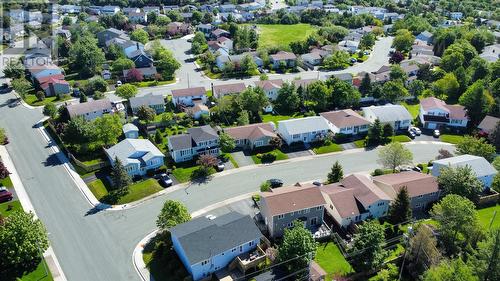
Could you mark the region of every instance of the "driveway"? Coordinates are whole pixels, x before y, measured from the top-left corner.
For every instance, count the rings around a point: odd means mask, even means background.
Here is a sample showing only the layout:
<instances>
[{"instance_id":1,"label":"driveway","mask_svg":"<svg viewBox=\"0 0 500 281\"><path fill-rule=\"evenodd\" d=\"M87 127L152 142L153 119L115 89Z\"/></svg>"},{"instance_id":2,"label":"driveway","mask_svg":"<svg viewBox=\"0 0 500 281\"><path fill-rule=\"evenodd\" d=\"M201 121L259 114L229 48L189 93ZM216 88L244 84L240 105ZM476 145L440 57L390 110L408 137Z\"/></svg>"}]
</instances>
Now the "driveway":
<instances>
[{"instance_id":1,"label":"driveway","mask_svg":"<svg viewBox=\"0 0 500 281\"><path fill-rule=\"evenodd\" d=\"M253 165L254 163L254 162L250 155L246 155L243 151L235 151L237 152L232 152L231 155L236 162L237 162L239 167L247 166L249 165Z\"/></svg>"},{"instance_id":2,"label":"driveway","mask_svg":"<svg viewBox=\"0 0 500 281\"><path fill-rule=\"evenodd\" d=\"M306 149L304 150L298 151L288 152L285 154L289 157L287 158L295 158L300 157L313 155L313 152L312 154L311 150Z\"/></svg>"}]
</instances>

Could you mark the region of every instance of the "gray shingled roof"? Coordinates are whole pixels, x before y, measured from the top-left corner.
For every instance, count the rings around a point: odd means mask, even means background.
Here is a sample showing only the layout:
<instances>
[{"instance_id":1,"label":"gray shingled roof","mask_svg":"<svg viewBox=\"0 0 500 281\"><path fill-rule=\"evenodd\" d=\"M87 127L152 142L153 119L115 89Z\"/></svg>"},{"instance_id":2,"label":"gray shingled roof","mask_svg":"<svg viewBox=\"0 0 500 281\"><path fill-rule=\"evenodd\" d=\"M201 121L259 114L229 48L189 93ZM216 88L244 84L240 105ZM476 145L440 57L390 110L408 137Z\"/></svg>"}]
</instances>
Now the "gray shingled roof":
<instances>
[{"instance_id":1,"label":"gray shingled roof","mask_svg":"<svg viewBox=\"0 0 500 281\"><path fill-rule=\"evenodd\" d=\"M497 171L485 158L477 156L471 155L462 155L433 161L433 170L436 166L436 164L446 166L456 167L460 167L469 166L475 173L477 177L481 177L490 175L498 173Z\"/></svg>"},{"instance_id":2,"label":"gray shingled roof","mask_svg":"<svg viewBox=\"0 0 500 281\"><path fill-rule=\"evenodd\" d=\"M296 119L291 119L278 122L278 128L284 128L291 135L314 131L329 130L329 126L324 118L319 116L311 116L313 117L308 117Z\"/></svg>"},{"instance_id":3,"label":"gray shingled roof","mask_svg":"<svg viewBox=\"0 0 500 281\"><path fill-rule=\"evenodd\" d=\"M177 237L183 250L190 264L195 264L208 259L214 256L246 243L262 237L261 233L250 216L240 214L236 212L232 212L210 220L204 217L200 217L174 227L170 231L173 236Z\"/></svg>"},{"instance_id":4,"label":"gray shingled roof","mask_svg":"<svg viewBox=\"0 0 500 281\"><path fill-rule=\"evenodd\" d=\"M150 106L154 105L163 104L165 103L163 95L154 95L150 93L140 97L134 97L130 98L130 106L133 108L139 107L143 105L146 106Z\"/></svg>"},{"instance_id":5,"label":"gray shingled roof","mask_svg":"<svg viewBox=\"0 0 500 281\"><path fill-rule=\"evenodd\" d=\"M141 166L145 166L145 162L156 156L160 156L164 157L163 153L153 144L149 140L145 139L125 139L108 149L105 149L105 151L110 158L114 160L117 157L121 161L124 166L131 163L137 163L141 165ZM137 153L139 151L139 156L131 156Z\"/></svg>"},{"instance_id":6,"label":"gray shingled roof","mask_svg":"<svg viewBox=\"0 0 500 281\"><path fill-rule=\"evenodd\" d=\"M112 105L109 99L102 99L100 100L94 100L83 103L75 104L67 106L67 110L70 116L71 117L84 115L88 113L96 111L100 111L106 109L110 111L112 110Z\"/></svg>"},{"instance_id":7,"label":"gray shingled roof","mask_svg":"<svg viewBox=\"0 0 500 281\"><path fill-rule=\"evenodd\" d=\"M123 125L122 129L124 133L131 132L138 132L139 130L134 124L130 123L125 123L127 124Z\"/></svg>"},{"instance_id":8,"label":"gray shingled roof","mask_svg":"<svg viewBox=\"0 0 500 281\"><path fill-rule=\"evenodd\" d=\"M181 135L176 135L168 137L168 142L172 149L175 150L180 150L185 149L192 148L192 140L190 135L188 134L179 134Z\"/></svg>"},{"instance_id":9,"label":"gray shingled roof","mask_svg":"<svg viewBox=\"0 0 500 281\"><path fill-rule=\"evenodd\" d=\"M196 143L203 141L211 140L215 138L219 138L217 133L211 126L207 125L204 126L191 128L188 129L188 133Z\"/></svg>"},{"instance_id":10,"label":"gray shingled roof","mask_svg":"<svg viewBox=\"0 0 500 281\"><path fill-rule=\"evenodd\" d=\"M372 111L375 116L379 119L379 121L383 123L396 121L399 120L411 120L413 119L409 112L403 106L399 105L386 104L382 106L376 106L364 107L362 111Z\"/></svg>"}]
</instances>

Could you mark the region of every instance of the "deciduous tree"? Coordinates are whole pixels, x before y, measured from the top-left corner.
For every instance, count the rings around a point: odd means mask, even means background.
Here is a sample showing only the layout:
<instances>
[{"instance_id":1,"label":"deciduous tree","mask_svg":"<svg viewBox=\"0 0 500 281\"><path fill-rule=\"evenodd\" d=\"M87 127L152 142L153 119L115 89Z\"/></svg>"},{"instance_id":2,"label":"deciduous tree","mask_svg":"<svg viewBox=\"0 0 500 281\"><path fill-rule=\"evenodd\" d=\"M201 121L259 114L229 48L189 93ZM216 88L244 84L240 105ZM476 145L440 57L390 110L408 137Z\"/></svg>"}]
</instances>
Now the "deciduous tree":
<instances>
[{"instance_id":1,"label":"deciduous tree","mask_svg":"<svg viewBox=\"0 0 500 281\"><path fill-rule=\"evenodd\" d=\"M225 133L221 133L219 136L219 144L222 152L227 153L228 153L234 150L236 146L236 142L235 141L229 134Z\"/></svg>"},{"instance_id":2,"label":"deciduous tree","mask_svg":"<svg viewBox=\"0 0 500 281\"><path fill-rule=\"evenodd\" d=\"M3 70L5 77L13 79L18 79L24 76L24 68L22 64L18 61L9 61L5 67L5 69Z\"/></svg>"},{"instance_id":3,"label":"deciduous tree","mask_svg":"<svg viewBox=\"0 0 500 281\"><path fill-rule=\"evenodd\" d=\"M383 85L381 98L387 101L392 102L396 102L409 95L408 91L404 86L402 82L398 81L388 81Z\"/></svg>"},{"instance_id":4,"label":"deciduous tree","mask_svg":"<svg viewBox=\"0 0 500 281\"><path fill-rule=\"evenodd\" d=\"M137 93L138 92L137 87L131 84L125 84L123 85L118 87L115 92L116 95L125 99L129 99L135 96Z\"/></svg>"},{"instance_id":5,"label":"deciduous tree","mask_svg":"<svg viewBox=\"0 0 500 281\"><path fill-rule=\"evenodd\" d=\"M29 81L22 77L23 78L20 78L12 80L11 84L14 91L22 97L24 98L26 94L28 94L31 89L32 89L32 85Z\"/></svg>"},{"instance_id":6,"label":"deciduous tree","mask_svg":"<svg viewBox=\"0 0 500 281\"><path fill-rule=\"evenodd\" d=\"M468 154L483 157L490 162L494 160L496 152L494 146L486 142L486 139L482 138L477 138L470 136L465 136L463 140L459 142L456 146L456 150L457 154Z\"/></svg>"},{"instance_id":7,"label":"deciduous tree","mask_svg":"<svg viewBox=\"0 0 500 281\"><path fill-rule=\"evenodd\" d=\"M154 120L156 115L155 111L151 108L150 107L145 105L141 105L138 109L136 113L136 115L138 118L138 119L147 123L148 123Z\"/></svg>"},{"instance_id":8,"label":"deciduous tree","mask_svg":"<svg viewBox=\"0 0 500 281\"><path fill-rule=\"evenodd\" d=\"M289 272L293 272L299 269L305 268L314 256L316 251L317 245L310 231L304 228L303 223L296 221L292 229L285 229L282 243L278 246L278 261L281 262L287 261L284 265Z\"/></svg>"},{"instance_id":9,"label":"deciduous tree","mask_svg":"<svg viewBox=\"0 0 500 281\"><path fill-rule=\"evenodd\" d=\"M156 224L161 231L165 231L179 224L185 223L191 220L191 216L187 208L181 202L173 200L167 200L164 204L162 209L157 219Z\"/></svg>"},{"instance_id":10,"label":"deciduous tree","mask_svg":"<svg viewBox=\"0 0 500 281\"><path fill-rule=\"evenodd\" d=\"M411 164L412 160L413 160L413 156L410 150L398 142L393 142L381 148L378 154L379 158L378 162L386 168L393 169L391 170L396 171L396 168L402 165Z\"/></svg>"},{"instance_id":11,"label":"deciduous tree","mask_svg":"<svg viewBox=\"0 0 500 281\"><path fill-rule=\"evenodd\" d=\"M405 52L403 51L408 51L410 50L415 38L411 32L406 29L401 29L397 31L395 36L393 42L392 46L398 51Z\"/></svg>"},{"instance_id":12,"label":"deciduous tree","mask_svg":"<svg viewBox=\"0 0 500 281\"><path fill-rule=\"evenodd\" d=\"M481 280L489 281L500 280L500 264L497 262L500 258L500 229L496 228L491 230L491 232L487 235L485 240L478 243L477 249L471 257L468 262L468 263L473 270L476 276Z\"/></svg>"},{"instance_id":13,"label":"deciduous tree","mask_svg":"<svg viewBox=\"0 0 500 281\"><path fill-rule=\"evenodd\" d=\"M35 219L33 213L26 213L22 211L15 211L7 218L0 225L0 257L0 268L6 269L10 268L21 269L36 265L40 260L40 255L49 247L48 235L46 230L41 221Z\"/></svg>"},{"instance_id":14,"label":"deciduous tree","mask_svg":"<svg viewBox=\"0 0 500 281\"><path fill-rule=\"evenodd\" d=\"M48 103L44 106L43 110L43 114L46 116L49 116L51 118L55 118L57 114L58 111L57 108L54 103Z\"/></svg>"},{"instance_id":15,"label":"deciduous tree","mask_svg":"<svg viewBox=\"0 0 500 281\"><path fill-rule=\"evenodd\" d=\"M432 267L424 274L423 281L440 281L449 280L472 281L478 281L478 278L474 274L471 268L466 265L460 258L454 260L448 261L444 260L437 266Z\"/></svg>"},{"instance_id":16,"label":"deciduous tree","mask_svg":"<svg viewBox=\"0 0 500 281\"><path fill-rule=\"evenodd\" d=\"M410 238L408 250L409 272L412 272L414 277L420 276L426 269L430 267L435 266L440 262L441 254L437 247L437 241L431 229L425 224L421 224L421 225L417 227L416 232L414 236Z\"/></svg>"},{"instance_id":17,"label":"deciduous tree","mask_svg":"<svg viewBox=\"0 0 500 281\"><path fill-rule=\"evenodd\" d=\"M371 221L366 221L360 225L353 239L352 246L348 249L348 253L352 255L351 266L358 272L366 271L378 268L382 265L387 253L382 247L384 242L385 242L384 227L375 220L369 220Z\"/></svg>"},{"instance_id":18,"label":"deciduous tree","mask_svg":"<svg viewBox=\"0 0 500 281\"><path fill-rule=\"evenodd\" d=\"M149 40L149 36L147 32L145 30L141 29L135 29L130 35L130 39L134 41L141 42L139 43L146 44Z\"/></svg>"},{"instance_id":19,"label":"deciduous tree","mask_svg":"<svg viewBox=\"0 0 500 281\"><path fill-rule=\"evenodd\" d=\"M440 174L438 178L439 187L443 190L444 194L456 194L465 197L474 202L477 202L479 194L483 189L483 184L478 180L476 175L470 166L465 166L461 167L442 167L440 170Z\"/></svg>"},{"instance_id":20,"label":"deciduous tree","mask_svg":"<svg viewBox=\"0 0 500 281\"><path fill-rule=\"evenodd\" d=\"M97 40L89 36L85 36L78 39L71 47L69 53L70 59L75 69L79 70L82 76L87 77L97 74L101 66L105 61L105 57L103 52L97 45Z\"/></svg>"},{"instance_id":21,"label":"deciduous tree","mask_svg":"<svg viewBox=\"0 0 500 281\"><path fill-rule=\"evenodd\" d=\"M106 114L101 117L96 118L92 123L94 128L94 135L95 141L102 145L107 146L112 145L117 143L118 139L122 133L122 125L121 120L119 114Z\"/></svg>"},{"instance_id":22,"label":"deciduous tree","mask_svg":"<svg viewBox=\"0 0 500 281\"><path fill-rule=\"evenodd\" d=\"M0 161L0 179L4 179L10 175L10 173L6 167L3 163L4 162Z\"/></svg>"}]
</instances>

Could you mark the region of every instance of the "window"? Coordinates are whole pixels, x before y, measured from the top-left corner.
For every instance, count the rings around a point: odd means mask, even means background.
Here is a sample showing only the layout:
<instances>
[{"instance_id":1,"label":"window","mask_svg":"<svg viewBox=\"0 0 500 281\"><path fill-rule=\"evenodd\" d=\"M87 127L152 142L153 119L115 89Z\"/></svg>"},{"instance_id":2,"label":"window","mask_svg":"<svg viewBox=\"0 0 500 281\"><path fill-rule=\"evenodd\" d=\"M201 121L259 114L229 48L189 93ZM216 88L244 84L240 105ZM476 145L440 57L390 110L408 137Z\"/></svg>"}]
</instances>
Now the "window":
<instances>
[{"instance_id":1,"label":"window","mask_svg":"<svg viewBox=\"0 0 500 281\"><path fill-rule=\"evenodd\" d=\"M323 208L323 206L318 206L317 205L316 210L322 210Z\"/></svg>"},{"instance_id":2,"label":"window","mask_svg":"<svg viewBox=\"0 0 500 281\"><path fill-rule=\"evenodd\" d=\"M293 227L293 222L289 222L288 224L287 222L287 227L289 228Z\"/></svg>"},{"instance_id":3,"label":"window","mask_svg":"<svg viewBox=\"0 0 500 281\"><path fill-rule=\"evenodd\" d=\"M230 251L233 252L237 251L236 250L236 248L234 248Z\"/></svg>"},{"instance_id":4,"label":"window","mask_svg":"<svg viewBox=\"0 0 500 281\"><path fill-rule=\"evenodd\" d=\"M303 211L300 210L296 211L296 214L300 215L302 212Z\"/></svg>"},{"instance_id":5,"label":"window","mask_svg":"<svg viewBox=\"0 0 500 281\"><path fill-rule=\"evenodd\" d=\"M207 264L209 261L210 260L204 260L206 261L202 261L201 264L202 266Z\"/></svg>"},{"instance_id":6,"label":"window","mask_svg":"<svg viewBox=\"0 0 500 281\"><path fill-rule=\"evenodd\" d=\"M240 252L244 251L243 250L243 246L240 246L239 249Z\"/></svg>"},{"instance_id":7,"label":"window","mask_svg":"<svg viewBox=\"0 0 500 281\"><path fill-rule=\"evenodd\" d=\"M310 212L310 209L305 209L303 210L304 214L306 214Z\"/></svg>"},{"instance_id":8,"label":"window","mask_svg":"<svg viewBox=\"0 0 500 281\"><path fill-rule=\"evenodd\" d=\"M252 241L247 244L251 247L253 245L253 241Z\"/></svg>"},{"instance_id":9,"label":"window","mask_svg":"<svg viewBox=\"0 0 500 281\"><path fill-rule=\"evenodd\" d=\"M330 209L333 209L333 205L331 204L329 205Z\"/></svg>"},{"instance_id":10,"label":"window","mask_svg":"<svg viewBox=\"0 0 500 281\"><path fill-rule=\"evenodd\" d=\"M278 219L283 219L284 218L284 214L280 214L279 216L278 214Z\"/></svg>"}]
</instances>

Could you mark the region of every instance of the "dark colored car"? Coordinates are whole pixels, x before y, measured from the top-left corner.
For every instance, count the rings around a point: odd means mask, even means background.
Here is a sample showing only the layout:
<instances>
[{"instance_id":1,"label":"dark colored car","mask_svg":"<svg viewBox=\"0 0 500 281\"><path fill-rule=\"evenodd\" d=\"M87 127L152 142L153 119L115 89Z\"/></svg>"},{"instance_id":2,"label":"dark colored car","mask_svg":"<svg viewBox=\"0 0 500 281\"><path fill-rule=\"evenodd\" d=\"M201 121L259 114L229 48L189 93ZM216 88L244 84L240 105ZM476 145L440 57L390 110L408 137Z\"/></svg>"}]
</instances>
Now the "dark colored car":
<instances>
[{"instance_id":1,"label":"dark colored car","mask_svg":"<svg viewBox=\"0 0 500 281\"><path fill-rule=\"evenodd\" d=\"M165 173L160 175L159 181L161 185L167 187L172 186L173 182L171 178Z\"/></svg>"},{"instance_id":2,"label":"dark colored car","mask_svg":"<svg viewBox=\"0 0 500 281\"><path fill-rule=\"evenodd\" d=\"M225 164L221 161L219 161L215 166L214 164L214 168L219 172L223 171L225 168Z\"/></svg>"},{"instance_id":3,"label":"dark colored car","mask_svg":"<svg viewBox=\"0 0 500 281\"><path fill-rule=\"evenodd\" d=\"M279 179L269 179L268 181L272 189L273 188L277 188L283 186L283 181Z\"/></svg>"},{"instance_id":4,"label":"dark colored car","mask_svg":"<svg viewBox=\"0 0 500 281\"><path fill-rule=\"evenodd\" d=\"M4 191L0 191L0 203L11 201L13 199L13 195L10 191L6 190L2 190Z\"/></svg>"}]
</instances>

